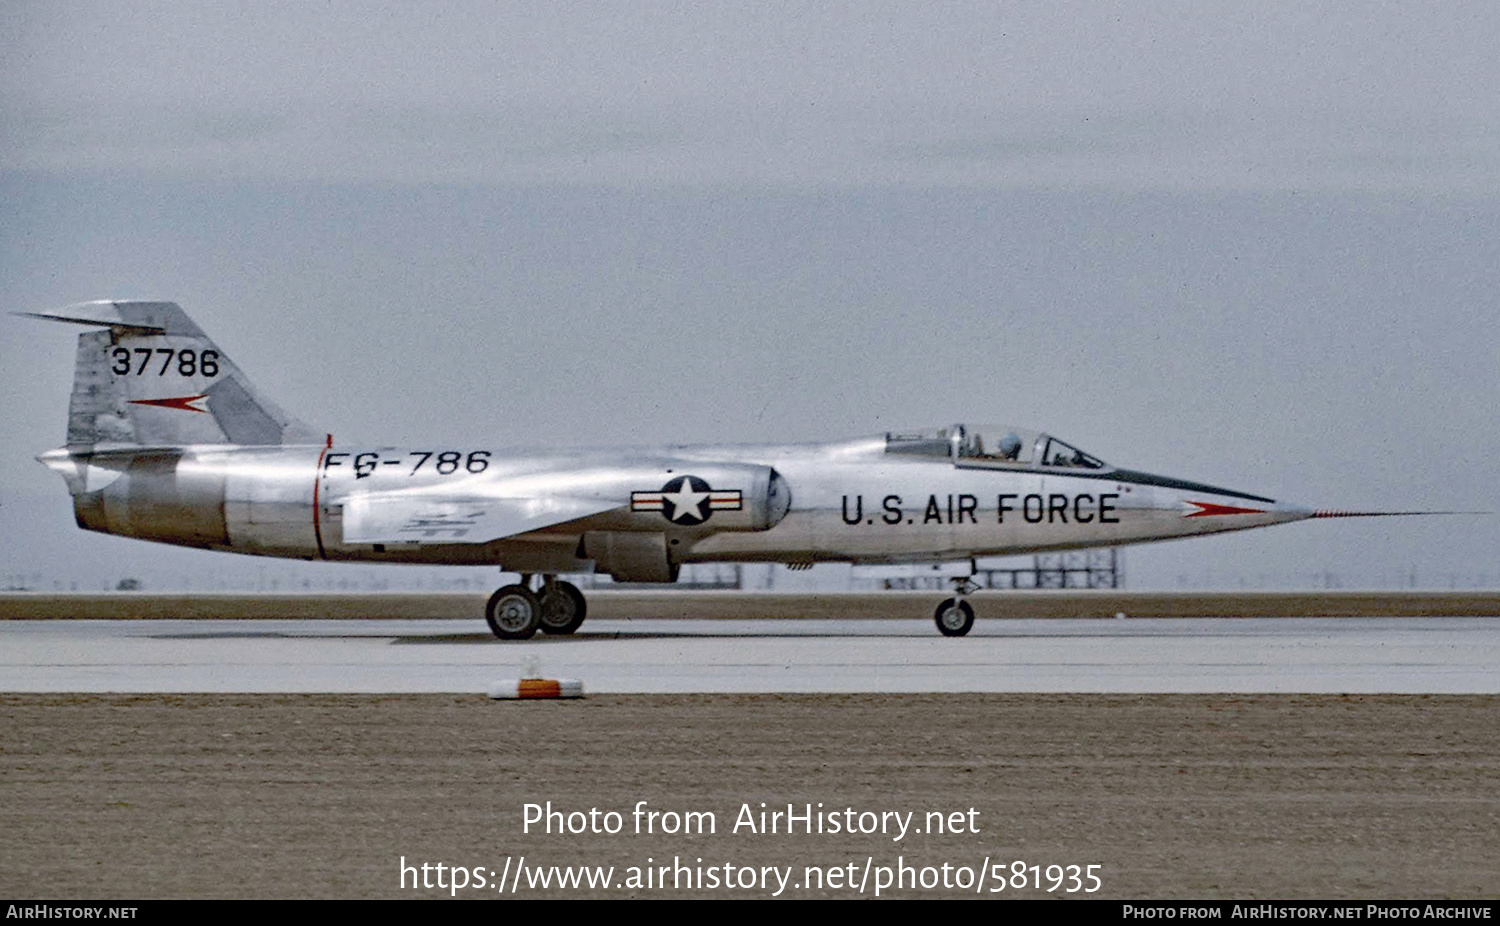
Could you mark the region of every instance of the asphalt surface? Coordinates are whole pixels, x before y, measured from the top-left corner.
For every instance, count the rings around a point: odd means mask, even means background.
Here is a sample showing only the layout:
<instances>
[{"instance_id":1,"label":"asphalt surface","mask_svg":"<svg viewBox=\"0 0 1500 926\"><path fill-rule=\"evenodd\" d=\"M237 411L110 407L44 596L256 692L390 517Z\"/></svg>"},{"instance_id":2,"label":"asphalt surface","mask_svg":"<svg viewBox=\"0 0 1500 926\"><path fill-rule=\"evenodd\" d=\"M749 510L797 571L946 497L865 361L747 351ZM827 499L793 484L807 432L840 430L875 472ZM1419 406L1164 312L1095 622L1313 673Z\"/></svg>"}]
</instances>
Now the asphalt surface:
<instances>
[{"instance_id":1,"label":"asphalt surface","mask_svg":"<svg viewBox=\"0 0 1500 926\"><path fill-rule=\"evenodd\" d=\"M496 681L535 674L579 679L592 693L1043 692L1145 692L1500 693L1500 618L1327 618L980 620L967 638L943 638L930 620L590 620L577 635L507 642L494 639L480 620L256 621L0 621L0 690L104 692L484 692Z\"/></svg>"},{"instance_id":2,"label":"asphalt surface","mask_svg":"<svg viewBox=\"0 0 1500 926\"><path fill-rule=\"evenodd\" d=\"M1280 617L1500 617L1500 591L1190 591L1156 592L1103 589L977 591L970 599L980 618L1112 618L1121 613L1133 618ZM479 619L489 593L455 592L194 592L0 592L0 619L101 619L105 620L174 619ZM586 590L589 612L595 619L788 619L930 619L937 602L951 593L943 591L792 592L614 587Z\"/></svg>"}]
</instances>

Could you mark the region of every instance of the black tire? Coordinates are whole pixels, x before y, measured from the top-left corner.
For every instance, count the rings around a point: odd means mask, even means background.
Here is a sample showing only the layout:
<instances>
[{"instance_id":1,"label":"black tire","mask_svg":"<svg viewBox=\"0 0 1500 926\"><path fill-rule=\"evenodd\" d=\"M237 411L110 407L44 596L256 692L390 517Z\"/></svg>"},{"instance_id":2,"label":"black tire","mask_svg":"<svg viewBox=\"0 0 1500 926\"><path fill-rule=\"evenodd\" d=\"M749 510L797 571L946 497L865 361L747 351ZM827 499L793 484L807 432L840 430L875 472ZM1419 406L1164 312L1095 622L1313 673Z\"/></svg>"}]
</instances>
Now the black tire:
<instances>
[{"instance_id":1,"label":"black tire","mask_svg":"<svg viewBox=\"0 0 1500 926\"><path fill-rule=\"evenodd\" d=\"M586 616L586 600L581 591L573 584L563 581L552 583L550 595L548 588L544 587L541 602L542 607L540 629L545 633L555 635L566 635L574 633L583 622Z\"/></svg>"},{"instance_id":2,"label":"black tire","mask_svg":"<svg viewBox=\"0 0 1500 926\"><path fill-rule=\"evenodd\" d=\"M494 635L502 640L523 640L532 637L540 626L542 611L541 603L534 593L523 585L510 585L501 588L492 595L486 606L486 619Z\"/></svg>"},{"instance_id":3,"label":"black tire","mask_svg":"<svg viewBox=\"0 0 1500 926\"><path fill-rule=\"evenodd\" d=\"M974 624L974 615L972 607L966 602L952 597L943 601L935 610L934 617L937 628L944 636L959 637L966 635Z\"/></svg>"}]
</instances>

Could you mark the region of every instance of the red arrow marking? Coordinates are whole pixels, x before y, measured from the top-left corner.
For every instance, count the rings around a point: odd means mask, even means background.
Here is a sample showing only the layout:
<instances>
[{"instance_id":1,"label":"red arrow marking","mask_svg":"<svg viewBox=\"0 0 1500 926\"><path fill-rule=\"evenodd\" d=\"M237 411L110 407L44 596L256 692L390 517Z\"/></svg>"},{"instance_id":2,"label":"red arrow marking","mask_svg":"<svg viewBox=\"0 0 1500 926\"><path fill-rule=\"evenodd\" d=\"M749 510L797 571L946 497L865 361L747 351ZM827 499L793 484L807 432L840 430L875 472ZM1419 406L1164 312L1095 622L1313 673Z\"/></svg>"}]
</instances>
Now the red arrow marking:
<instances>
[{"instance_id":1,"label":"red arrow marking","mask_svg":"<svg viewBox=\"0 0 1500 926\"><path fill-rule=\"evenodd\" d=\"M1185 517L1192 517L1260 513L1264 513L1263 509L1254 509L1193 501L1187 503L1201 509Z\"/></svg>"},{"instance_id":2,"label":"red arrow marking","mask_svg":"<svg viewBox=\"0 0 1500 926\"><path fill-rule=\"evenodd\" d=\"M207 409L199 406L207 399L206 393L194 396L144 400L131 400L130 404L135 404L196 412L207 413Z\"/></svg>"}]
</instances>

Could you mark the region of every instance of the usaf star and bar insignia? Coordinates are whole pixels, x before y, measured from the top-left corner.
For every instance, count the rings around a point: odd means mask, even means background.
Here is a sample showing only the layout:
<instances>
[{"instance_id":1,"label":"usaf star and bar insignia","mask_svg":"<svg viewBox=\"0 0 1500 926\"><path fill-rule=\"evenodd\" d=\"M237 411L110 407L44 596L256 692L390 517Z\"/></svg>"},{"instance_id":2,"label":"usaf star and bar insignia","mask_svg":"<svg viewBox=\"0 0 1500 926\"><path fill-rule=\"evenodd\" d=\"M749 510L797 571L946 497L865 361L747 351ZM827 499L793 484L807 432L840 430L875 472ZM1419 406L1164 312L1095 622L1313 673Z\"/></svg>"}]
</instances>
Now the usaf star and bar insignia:
<instances>
[{"instance_id":1,"label":"usaf star and bar insignia","mask_svg":"<svg viewBox=\"0 0 1500 926\"><path fill-rule=\"evenodd\" d=\"M669 522L683 526L692 526L706 522L714 511L738 511L743 507L741 490L713 490L705 480L695 476L683 475L668 481L660 491L636 491L631 493L631 511L660 511Z\"/></svg>"}]
</instances>

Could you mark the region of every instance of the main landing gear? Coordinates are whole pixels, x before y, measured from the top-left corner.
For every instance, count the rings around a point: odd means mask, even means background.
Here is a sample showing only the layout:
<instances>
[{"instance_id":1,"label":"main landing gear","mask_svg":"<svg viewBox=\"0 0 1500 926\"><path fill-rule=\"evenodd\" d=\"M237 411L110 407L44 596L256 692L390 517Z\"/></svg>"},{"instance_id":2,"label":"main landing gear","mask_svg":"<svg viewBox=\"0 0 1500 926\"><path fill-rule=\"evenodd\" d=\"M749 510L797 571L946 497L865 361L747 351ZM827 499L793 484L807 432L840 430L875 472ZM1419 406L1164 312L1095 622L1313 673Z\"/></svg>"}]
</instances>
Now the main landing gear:
<instances>
[{"instance_id":1,"label":"main landing gear","mask_svg":"<svg viewBox=\"0 0 1500 926\"><path fill-rule=\"evenodd\" d=\"M964 598L981 587L973 583L970 577L953 577L955 596L944 600L935 610L934 617L937 628L944 636L957 637L966 635L974 624L974 613L972 608Z\"/></svg>"},{"instance_id":2,"label":"main landing gear","mask_svg":"<svg viewBox=\"0 0 1500 926\"><path fill-rule=\"evenodd\" d=\"M586 617L586 601L580 590L571 583L557 580L556 575L544 575L539 591L532 591L532 574L523 574L521 583L502 587L491 596L486 607L486 620L495 636L507 640L519 640L531 638L539 629L548 634L564 635L574 633Z\"/></svg>"}]
</instances>

